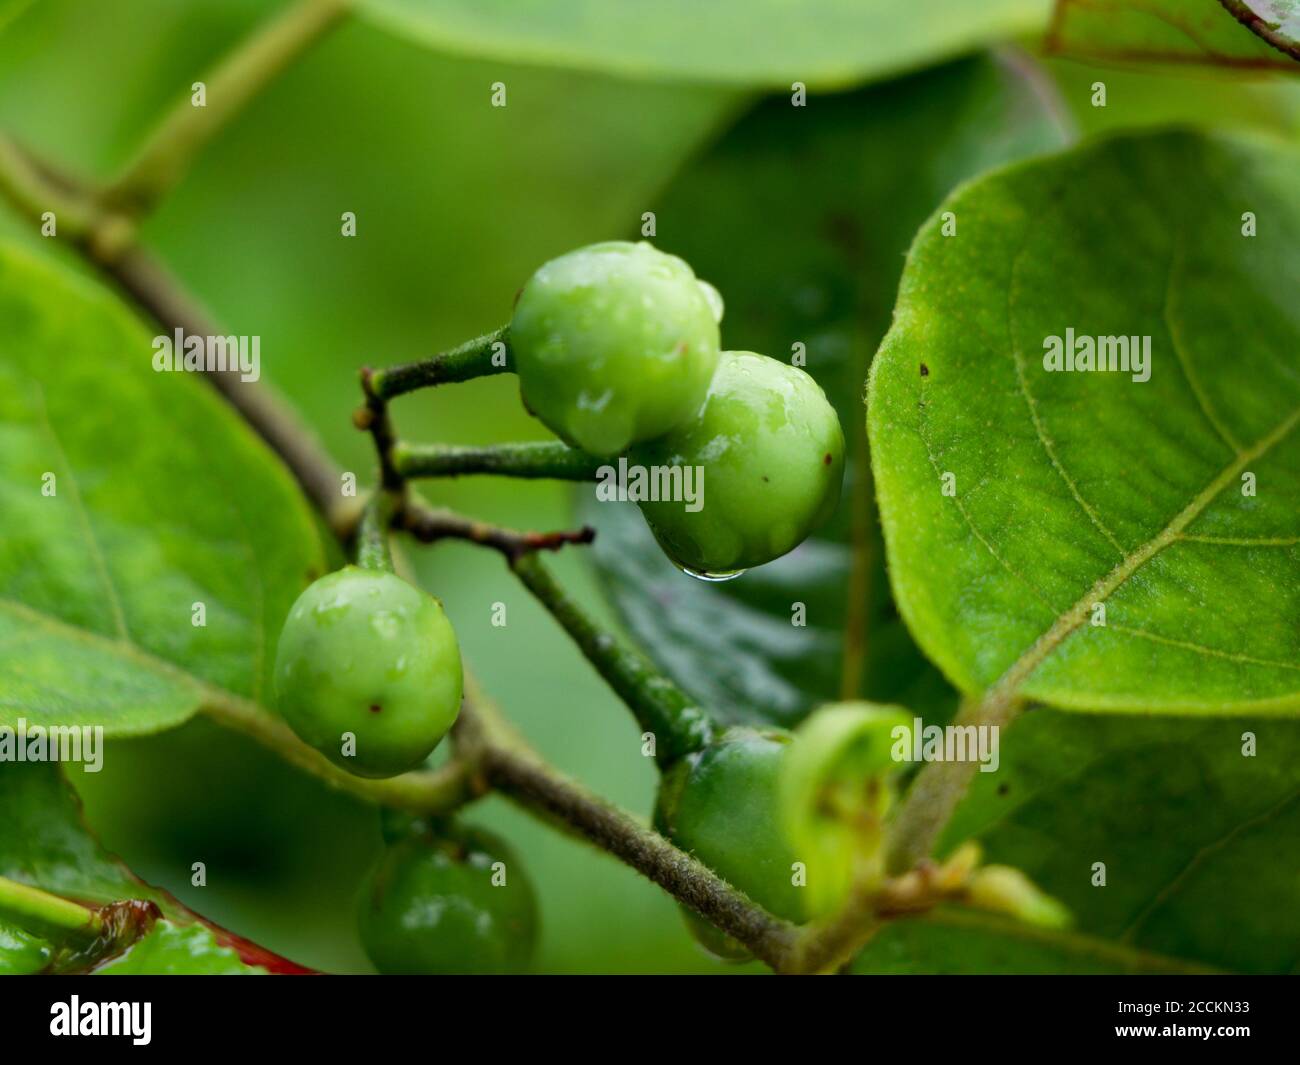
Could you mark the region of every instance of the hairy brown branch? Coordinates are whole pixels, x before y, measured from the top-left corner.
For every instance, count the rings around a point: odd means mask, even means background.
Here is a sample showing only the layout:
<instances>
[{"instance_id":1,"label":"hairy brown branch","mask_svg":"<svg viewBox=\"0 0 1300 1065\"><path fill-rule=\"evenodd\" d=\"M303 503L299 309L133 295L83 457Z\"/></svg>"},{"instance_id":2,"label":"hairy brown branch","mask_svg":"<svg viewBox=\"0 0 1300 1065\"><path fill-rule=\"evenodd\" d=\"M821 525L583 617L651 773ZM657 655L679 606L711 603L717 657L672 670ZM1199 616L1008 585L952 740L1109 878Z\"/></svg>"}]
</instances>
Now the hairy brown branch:
<instances>
[{"instance_id":1,"label":"hairy brown branch","mask_svg":"<svg viewBox=\"0 0 1300 1065\"><path fill-rule=\"evenodd\" d=\"M602 799L543 762L512 733L471 681L456 736L459 750L491 787L623 861L720 929L744 944L757 957L779 971L786 967L799 935L797 927L768 913L691 856L624 811Z\"/></svg>"}]
</instances>

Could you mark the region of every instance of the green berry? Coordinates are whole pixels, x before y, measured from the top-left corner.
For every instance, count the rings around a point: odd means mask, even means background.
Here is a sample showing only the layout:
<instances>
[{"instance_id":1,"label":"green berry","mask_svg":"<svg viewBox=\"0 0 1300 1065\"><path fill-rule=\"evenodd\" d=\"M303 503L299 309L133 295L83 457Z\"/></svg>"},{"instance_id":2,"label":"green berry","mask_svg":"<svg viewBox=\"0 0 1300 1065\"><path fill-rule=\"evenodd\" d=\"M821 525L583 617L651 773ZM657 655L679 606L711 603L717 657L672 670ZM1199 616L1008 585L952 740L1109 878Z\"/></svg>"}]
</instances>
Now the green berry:
<instances>
[{"instance_id":1,"label":"green berry","mask_svg":"<svg viewBox=\"0 0 1300 1065\"><path fill-rule=\"evenodd\" d=\"M446 733L458 714L462 692L462 667L456 635L437 600L392 574L349 566L313 582L292 606L281 634L276 660L275 679L279 711L296 734L339 766L363 777L393 776L421 764ZM344 739L349 732L355 738L354 753Z\"/></svg>"},{"instance_id":2,"label":"green berry","mask_svg":"<svg viewBox=\"0 0 1300 1065\"><path fill-rule=\"evenodd\" d=\"M404 838L389 846L366 880L360 901L359 928L363 948L377 969L386 974L493 974L515 972L528 968L536 941L537 909L533 889L505 842L480 829L442 828L438 837L429 832Z\"/></svg>"},{"instance_id":3,"label":"green berry","mask_svg":"<svg viewBox=\"0 0 1300 1065\"><path fill-rule=\"evenodd\" d=\"M631 459L643 466L694 466L703 469L701 505L689 511L682 501L664 500L640 503L643 514L664 551L677 565L702 575L722 576L766 563L792 550L832 515L838 502L843 472L843 434L836 415L818 384L800 369L751 352L723 352L700 416L676 431L633 449Z\"/></svg>"},{"instance_id":4,"label":"green berry","mask_svg":"<svg viewBox=\"0 0 1300 1065\"><path fill-rule=\"evenodd\" d=\"M516 305L508 335L524 404L547 426L568 443L603 458L622 454L630 444L659 436L691 419L704 399L718 360L721 302L716 291L698 280L685 262L646 243L609 242L578 249L542 265L524 287Z\"/></svg>"},{"instance_id":5,"label":"green berry","mask_svg":"<svg viewBox=\"0 0 1300 1065\"><path fill-rule=\"evenodd\" d=\"M731 728L710 745L672 765L662 780L656 811L656 825L666 836L773 914L801 924L819 912L806 885L826 878L840 884L847 875L850 857L846 854L825 854L815 857L799 853L790 841L781 788L781 771L793 742L791 734L777 729ZM748 955L740 944L690 914L687 925L706 948L723 957L743 958Z\"/></svg>"}]
</instances>

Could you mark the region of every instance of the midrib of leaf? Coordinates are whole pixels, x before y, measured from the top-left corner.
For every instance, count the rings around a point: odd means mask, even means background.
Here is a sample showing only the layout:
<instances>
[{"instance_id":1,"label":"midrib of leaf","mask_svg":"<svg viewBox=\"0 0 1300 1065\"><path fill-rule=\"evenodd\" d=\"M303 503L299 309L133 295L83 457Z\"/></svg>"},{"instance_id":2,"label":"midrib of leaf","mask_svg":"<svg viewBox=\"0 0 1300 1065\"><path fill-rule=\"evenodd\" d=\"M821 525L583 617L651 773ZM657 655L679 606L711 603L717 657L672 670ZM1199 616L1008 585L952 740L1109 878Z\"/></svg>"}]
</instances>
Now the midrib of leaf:
<instances>
[{"instance_id":1,"label":"midrib of leaf","mask_svg":"<svg viewBox=\"0 0 1300 1065\"><path fill-rule=\"evenodd\" d=\"M1180 539L1183 531L1228 485L1236 480L1249 464L1264 455L1284 439L1300 422L1300 408L1297 408L1271 431L1253 445L1242 452L1154 537L1122 560L1114 569L1094 583L1088 591L1018 658L989 690L983 702L988 707L1005 707L1034 670L1071 634L1085 623L1095 602L1103 602L1144 565L1167 547Z\"/></svg>"}]
</instances>

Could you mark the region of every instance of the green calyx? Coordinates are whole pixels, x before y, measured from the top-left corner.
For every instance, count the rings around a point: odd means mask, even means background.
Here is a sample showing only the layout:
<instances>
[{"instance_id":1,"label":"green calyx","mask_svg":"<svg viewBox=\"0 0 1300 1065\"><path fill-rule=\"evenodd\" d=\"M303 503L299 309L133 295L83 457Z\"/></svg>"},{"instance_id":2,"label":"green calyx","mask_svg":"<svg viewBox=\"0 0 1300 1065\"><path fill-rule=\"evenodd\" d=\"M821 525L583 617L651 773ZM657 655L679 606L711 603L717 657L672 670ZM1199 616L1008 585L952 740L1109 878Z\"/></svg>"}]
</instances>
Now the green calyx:
<instances>
[{"instance_id":1,"label":"green calyx","mask_svg":"<svg viewBox=\"0 0 1300 1065\"><path fill-rule=\"evenodd\" d=\"M292 606L279 639L275 678L279 711L296 734L339 766L359 776L388 777L416 767L436 747L458 716L462 693L462 668L456 635L437 600L390 573L348 566L311 584Z\"/></svg>"},{"instance_id":2,"label":"green calyx","mask_svg":"<svg viewBox=\"0 0 1300 1065\"><path fill-rule=\"evenodd\" d=\"M703 474L698 506L689 509L679 499L640 503L641 510L665 553L681 567L705 575L724 575L766 563L792 550L832 515L838 502L843 475L844 438L837 416L817 383L800 369L752 352L724 352L699 416L664 437L633 448L630 457L643 466L695 468Z\"/></svg>"},{"instance_id":3,"label":"green calyx","mask_svg":"<svg viewBox=\"0 0 1300 1065\"><path fill-rule=\"evenodd\" d=\"M510 848L499 838L483 830L443 824L423 832L403 834L388 846L363 885L359 908L359 932L364 949L376 968L384 974L501 974L527 970L535 948L538 920L534 890Z\"/></svg>"},{"instance_id":4,"label":"green calyx","mask_svg":"<svg viewBox=\"0 0 1300 1065\"><path fill-rule=\"evenodd\" d=\"M567 443L600 457L621 455L631 444L660 436L694 416L705 396L718 361L721 300L716 291L698 280L686 263L645 243L609 242L578 249L542 265L527 283L519 296L509 329L512 357L525 406Z\"/></svg>"},{"instance_id":5,"label":"green calyx","mask_svg":"<svg viewBox=\"0 0 1300 1065\"><path fill-rule=\"evenodd\" d=\"M901 708L862 702L846 702L821 706L796 729L796 739L782 763L779 782L780 804L785 832L793 847L814 866L836 874L809 880L808 889L812 908L820 913L838 906L854 886L867 887L881 877L884 818L893 799L888 775L895 766L891 751L900 728L910 733L913 717Z\"/></svg>"}]
</instances>

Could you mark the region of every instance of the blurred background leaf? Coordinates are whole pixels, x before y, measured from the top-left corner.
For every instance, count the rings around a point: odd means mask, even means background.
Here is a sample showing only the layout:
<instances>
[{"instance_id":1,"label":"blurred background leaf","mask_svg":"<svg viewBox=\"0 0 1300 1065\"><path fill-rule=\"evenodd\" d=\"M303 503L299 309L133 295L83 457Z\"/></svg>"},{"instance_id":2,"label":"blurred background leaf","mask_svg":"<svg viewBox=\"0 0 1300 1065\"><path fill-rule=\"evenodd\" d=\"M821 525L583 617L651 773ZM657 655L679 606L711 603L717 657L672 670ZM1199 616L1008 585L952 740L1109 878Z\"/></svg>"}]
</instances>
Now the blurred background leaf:
<instances>
[{"instance_id":1,"label":"blurred background leaf","mask_svg":"<svg viewBox=\"0 0 1300 1065\"><path fill-rule=\"evenodd\" d=\"M915 0L908 4L876 0L617 0L361 0L362 9L380 24L443 51L460 52L505 60L604 71L631 77L789 89L795 80L815 89L843 88L944 59L992 41L1040 31L1046 24L1051 0Z\"/></svg>"},{"instance_id":2,"label":"blurred background leaf","mask_svg":"<svg viewBox=\"0 0 1300 1065\"><path fill-rule=\"evenodd\" d=\"M1003 737L1000 771L977 774L971 795L945 833L941 853L967 838L979 839L988 861L1015 865L1073 912L1080 933L1111 940L1126 948L1241 972L1286 973L1300 968L1300 909L1296 905L1300 859L1293 842L1300 833L1300 723L1277 719L1194 720L1114 719L1104 715L1076 715L1042 709L1031 712ZM1093 885L1094 862L1105 862L1105 886Z\"/></svg>"}]
</instances>

